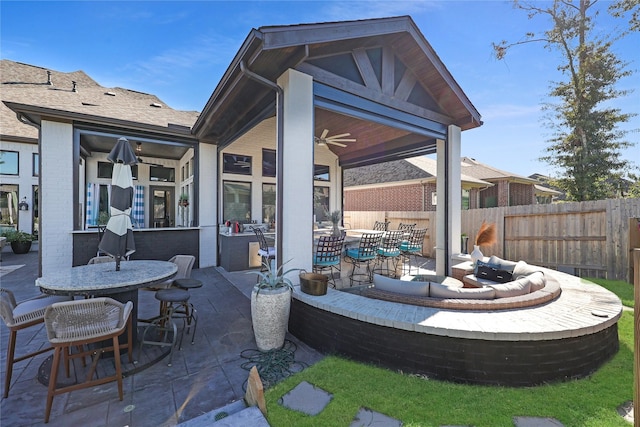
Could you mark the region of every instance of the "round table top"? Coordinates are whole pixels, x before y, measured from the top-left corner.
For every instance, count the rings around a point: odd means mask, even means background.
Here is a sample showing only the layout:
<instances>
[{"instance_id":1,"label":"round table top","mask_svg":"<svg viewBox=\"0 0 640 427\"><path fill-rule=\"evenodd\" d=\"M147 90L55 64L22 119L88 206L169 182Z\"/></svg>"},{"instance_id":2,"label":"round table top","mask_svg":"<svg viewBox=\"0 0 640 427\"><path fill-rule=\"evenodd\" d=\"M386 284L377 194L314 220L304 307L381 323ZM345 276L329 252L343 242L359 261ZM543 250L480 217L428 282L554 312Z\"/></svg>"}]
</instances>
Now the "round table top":
<instances>
[{"instance_id":1,"label":"round table top","mask_svg":"<svg viewBox=\"0 0 640 427\"><path fill-rule=\"evenodd\" d=\"M51 273L37 279L35 283L44 293L60 295L106 295L128 291L163 281L175 275L178 269L177 265L171 262L163 261L142 260L138 261L122 261L120 265L120 271L115 271L115 261L67 268Z\"/></svg>"}]
</instances>

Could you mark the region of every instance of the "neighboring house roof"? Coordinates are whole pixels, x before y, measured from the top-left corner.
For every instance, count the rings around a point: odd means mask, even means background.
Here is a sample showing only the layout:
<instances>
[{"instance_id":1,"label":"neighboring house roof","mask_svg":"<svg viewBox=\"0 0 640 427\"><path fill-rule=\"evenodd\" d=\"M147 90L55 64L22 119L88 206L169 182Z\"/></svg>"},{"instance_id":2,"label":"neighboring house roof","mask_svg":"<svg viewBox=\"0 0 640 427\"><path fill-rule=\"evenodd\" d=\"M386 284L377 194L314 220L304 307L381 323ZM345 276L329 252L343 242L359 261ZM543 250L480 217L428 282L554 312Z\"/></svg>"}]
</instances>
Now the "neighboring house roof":
<instances>
[{"instance_id":1,"label":"neighboring house roof","mask_svg":"<svg viewBox=\"0 0 640 427\"><path fill-rule=\"evenodd\" d=\"M492 182L507 179L508 181L529 184L538 184L536 180L510 172L504 171L488 165L479 162L473 158L465 157L461 157L461 172L467 175L480 179Z\"/></svg>"},{"instance_id":2,"label":"neighboring house roof","mask_svg":"<svg viewBox=\"0 0 640 427\"><path fill-rule=\"evenodd\" d=\"M78 71L66 73L3 59L0 63L1 92L0 115L1 132L0 136L5 139L33 139L37 142L38 134L37 129L20 121L17 117L4 103L32 106L43 112L68 116L79 120L113 122L121 121L166 128L182 128L187 130L193 126L199 113L195 111L181 111L170 108L156 96L123 88L104 88L82 71ZM51 74L49 83L48 70Z\"/></svg>"},{"instance_id":3,"label":"neighboring house roof","mask_svg":"<svg viewBox=\"0 0 640 427\"><path fill-rule=\"evenodd\" d=\"M427 182L431 181L435 181L437 174L437 161L428 157L422 156L408 159L398 160L355 168L345 170L343 182L345 187L380 184L385 183L397 183L405 181L420 180ZM462 183L466 187L484 187L491 186L494 184L463 174L461 176Z\"/></svg>"},{"instance_id":4,"label":"neighboring house roof","mask_svg":"<svg viewBox=\"0 0 640 427\"><path fill-rule=\"evenodd\" d=\"M539 196L545 195L554 196L559 196L564 194L563 192L554 190L554 189L537 184L534 185L535 194Z\"/></svg>"}]
</instances>

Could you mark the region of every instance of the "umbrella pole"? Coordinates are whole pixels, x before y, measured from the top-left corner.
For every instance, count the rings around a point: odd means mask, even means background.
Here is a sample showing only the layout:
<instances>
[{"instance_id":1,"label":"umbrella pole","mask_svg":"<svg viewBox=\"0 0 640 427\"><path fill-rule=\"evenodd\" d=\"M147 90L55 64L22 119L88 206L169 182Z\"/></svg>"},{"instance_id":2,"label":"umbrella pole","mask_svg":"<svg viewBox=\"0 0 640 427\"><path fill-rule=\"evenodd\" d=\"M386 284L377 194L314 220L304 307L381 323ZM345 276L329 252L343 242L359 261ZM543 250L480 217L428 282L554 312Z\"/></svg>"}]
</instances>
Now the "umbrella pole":
<instances>
[{"instance_id":1,"label":"umbrella pole","mask_svg":"<svg viewBox=\"0 0 640 427\"><path fill-rule=\"evenodd\" d=\"M121 257L120 255L116 255L115 259L116 263L116 271L120 271L120 265Z\"/></svg>"}]
</instances>

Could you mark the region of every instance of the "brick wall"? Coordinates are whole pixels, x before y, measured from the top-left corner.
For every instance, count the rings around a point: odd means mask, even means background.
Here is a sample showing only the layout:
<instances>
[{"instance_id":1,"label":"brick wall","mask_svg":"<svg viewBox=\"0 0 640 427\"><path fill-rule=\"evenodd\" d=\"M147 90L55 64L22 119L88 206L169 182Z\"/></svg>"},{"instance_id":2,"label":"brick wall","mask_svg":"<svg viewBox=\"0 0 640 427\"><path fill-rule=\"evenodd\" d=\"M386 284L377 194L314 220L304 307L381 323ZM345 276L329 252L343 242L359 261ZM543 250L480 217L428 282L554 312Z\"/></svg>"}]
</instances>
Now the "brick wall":
<instances>
[{"instance_id":1,"label":"brick wall","mask_svg":"<svg viewBox=\"0 0 640 427\"><path fill-rule=\"evenodd\" d=\"M360 361L406 372L424 374L437 379L459 382L513 386L527 386L588 376L617 353L619 346L616 324L597 333L557 340L531 341L497 341L455 338L397 329L373 324L315 308L293 298L289 326L289 331L310 346L326 354L338 354Z\"/></svg>"},{"instance_id":2,"label":"brick wall","mask_svg":"<svg viewBox=\"0 0 640 427\"><path fill-rule=\"evenodd\" d=\"M362 189L349 189L345 188L345 205L344 210L350 211L436 211L436 206L432 204L431 194L437 190L435 184L428 184L424 185L417 183L399 186L387 187L377 187Z\"/></svg>"}]
</instances>

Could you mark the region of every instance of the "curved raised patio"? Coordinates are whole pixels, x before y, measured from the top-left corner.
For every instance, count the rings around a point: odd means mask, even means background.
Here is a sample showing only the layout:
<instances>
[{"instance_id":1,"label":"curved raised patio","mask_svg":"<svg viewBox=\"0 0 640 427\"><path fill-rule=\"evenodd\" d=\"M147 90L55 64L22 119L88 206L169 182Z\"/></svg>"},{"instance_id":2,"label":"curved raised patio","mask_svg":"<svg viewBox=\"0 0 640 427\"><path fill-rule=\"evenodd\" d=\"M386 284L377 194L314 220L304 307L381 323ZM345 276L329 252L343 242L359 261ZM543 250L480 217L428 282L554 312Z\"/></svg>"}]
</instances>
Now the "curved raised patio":
<instances>
[{"instance_id":1,"label":"curved raised patio","mask_svg":"<svg viewBox=\"0 0 640 427\"><path fill-rule=\"evenodd\" d=\"M491 311L459 310L425 307L373 299L355 294L329 289L326 296L313 296L302 293L298 287L294 293L289 324L289 331L313 348L328 354L339 354L360 361L449 381L514 386L526 386L587 376L612 357L618 350L617 322L622 312L621 302L616 295L597 285L554 270L543 269L548 281L557 281L563 292L555 300L538 306L516 309Z\"/></svg>"}]
</instances>

